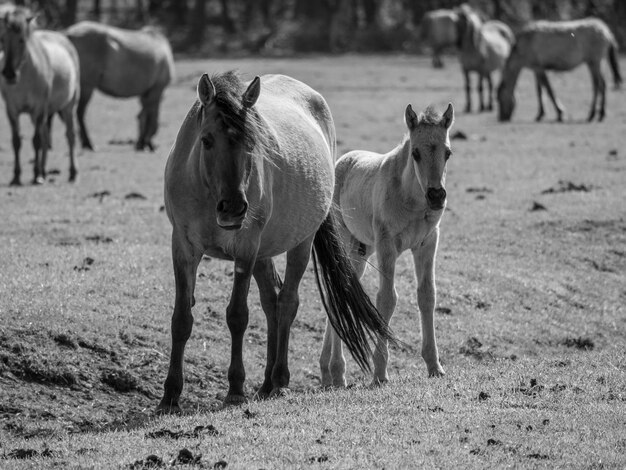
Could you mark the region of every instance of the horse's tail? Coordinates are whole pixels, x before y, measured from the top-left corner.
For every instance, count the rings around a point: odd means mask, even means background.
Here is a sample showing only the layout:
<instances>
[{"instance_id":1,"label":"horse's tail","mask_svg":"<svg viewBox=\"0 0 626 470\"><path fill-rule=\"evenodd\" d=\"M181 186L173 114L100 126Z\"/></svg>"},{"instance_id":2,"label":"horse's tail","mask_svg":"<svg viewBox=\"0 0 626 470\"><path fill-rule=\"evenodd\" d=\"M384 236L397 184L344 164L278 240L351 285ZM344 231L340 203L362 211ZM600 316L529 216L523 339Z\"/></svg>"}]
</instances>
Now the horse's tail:
<instances>
[{"instance_id":1,"label":"horse's tail","mask_svg":"<svg viewBox=\"0 0 626 470\"><path fill-rule=\"evenodd\" d=\"M622 82L622 79L620 71L619 66L617 51L617 44L614 39L609 46L608 55L610 67L611 68L614 80L615 88L619 88Z\"/></svg>"},{"instance_id":2,"label":"horse's tail","mask_svg":"<svg viewBox=\"0 0 626 470\"><path fill-rule=\"evenodd\" d=\"M322 301L332 326L346 346L357 363L364 371L371 371L369 360L371 350L368 339L374 340L382 338L398 344L394 336L364 290L344 248L338 231L333 208L314 236L313 258L316 280L319 288Z\"/></svg>"}]
</instances>

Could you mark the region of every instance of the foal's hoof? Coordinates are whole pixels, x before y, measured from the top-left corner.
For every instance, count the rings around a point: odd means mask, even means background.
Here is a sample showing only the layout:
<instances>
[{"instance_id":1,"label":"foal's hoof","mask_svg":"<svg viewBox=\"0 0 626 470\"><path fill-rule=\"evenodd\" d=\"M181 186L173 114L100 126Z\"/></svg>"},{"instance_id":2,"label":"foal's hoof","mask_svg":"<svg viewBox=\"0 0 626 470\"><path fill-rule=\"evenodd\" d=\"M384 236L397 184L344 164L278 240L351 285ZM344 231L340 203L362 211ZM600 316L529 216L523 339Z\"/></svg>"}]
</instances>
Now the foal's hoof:
<instances>
[{"instance_id":1,"label":"foal's hoof","mask_svg":"<svg viewBox=\"0 0 626 470\"><path fill-rule=\"evenodd\" d=\"M247 403L248 401L246 397L242 395L240 395L228 394L225 398L223 402L224 407L236 406L240 406Z\"/></svg>"}]
</instances>

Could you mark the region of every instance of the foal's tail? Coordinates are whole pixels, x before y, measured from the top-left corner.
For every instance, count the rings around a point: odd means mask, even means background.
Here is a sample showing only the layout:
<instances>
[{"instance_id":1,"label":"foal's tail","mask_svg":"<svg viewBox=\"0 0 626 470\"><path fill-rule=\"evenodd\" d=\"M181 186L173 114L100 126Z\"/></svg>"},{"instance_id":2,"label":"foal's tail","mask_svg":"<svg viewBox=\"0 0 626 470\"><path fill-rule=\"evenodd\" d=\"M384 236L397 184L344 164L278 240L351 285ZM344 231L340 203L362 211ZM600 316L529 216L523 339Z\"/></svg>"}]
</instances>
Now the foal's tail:
<instances>
[{"instance_id":1,"label":"foal's tail","mask_svg":"<svg viewBox=\"0 0 626 470\"><path fill-rule=\"evenodd\" d=\"M322 301L332 326L349 350L354 359L363 370L370 372L369 358L372 352L368 340L385 339L395 344L398 342L364 290L345 250L338 232L333 209L331 210L315 235L313 249L313 259L316 278Z\"/></svg>"},{"instance_id":2,"label":"foal's tail","mask_svg":"<svg viewBox=\"0 0 626 470\"><path fill-rule=\"evenodd\" d=\"M609 46L608 55L609 59L609 63L612 71L614 80L615 88L620 88L622 81L621 72L620 74L617 52L617 44L614 39L613 41Z\"/></svg>"}]
</instances>

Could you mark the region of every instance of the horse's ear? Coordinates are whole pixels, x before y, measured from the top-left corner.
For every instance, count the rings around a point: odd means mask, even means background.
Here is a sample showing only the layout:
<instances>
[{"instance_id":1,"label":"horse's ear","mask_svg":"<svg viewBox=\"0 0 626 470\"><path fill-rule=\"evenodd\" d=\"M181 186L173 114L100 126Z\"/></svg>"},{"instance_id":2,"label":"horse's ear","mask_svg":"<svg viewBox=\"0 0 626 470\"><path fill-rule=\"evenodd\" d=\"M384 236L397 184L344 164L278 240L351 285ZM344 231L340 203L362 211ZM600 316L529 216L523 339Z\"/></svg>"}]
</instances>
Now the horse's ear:
<instances>
[{"instance_id":1,"label":"horse's ear","mask_svg":"<svg viewBox=\"0 0 626 470\"><path fill-rule=\"evenodd\" d=\"M412 108L411 104L408 104L405 111L405 121L407 126L409 130L413 130L417 127L418 121L418 119L417 115Z\"/></svg>"},{"instance_id":2,"label":"horse's ear","mask_svg":"<svg viewBox=\"0 0 626 470\"><path fill-rule=\"evenodd\" d=\"M256 102L259 96L260 92L260 79L257 75L252 81L244 93L242 97L242 103L245 108L249 108L253 106Z\"/></svg>"},{"instance_id":3,"label":"horse's ear","mask_svg":"<svg viewBox=\"0 0 626 470\"><path fill-rule=\"evenodd\" d=\"M208 106L212 102L214 98L216 93L214 85L206 72L201 77L198 83L197 89L198 97L204 107Z\"/></svg>"},{"instance_id":4,"label":"horse's ear","mask_svg":"<svg viewBox=\"0 0 626 470\"><path fill-rule=\"evenodd\" d=\"M454 121L454 109L452 103L449 103L447 108L442 117L441 124L444 128L449 129L453 123Z\"/></svg>"}]
</instances>

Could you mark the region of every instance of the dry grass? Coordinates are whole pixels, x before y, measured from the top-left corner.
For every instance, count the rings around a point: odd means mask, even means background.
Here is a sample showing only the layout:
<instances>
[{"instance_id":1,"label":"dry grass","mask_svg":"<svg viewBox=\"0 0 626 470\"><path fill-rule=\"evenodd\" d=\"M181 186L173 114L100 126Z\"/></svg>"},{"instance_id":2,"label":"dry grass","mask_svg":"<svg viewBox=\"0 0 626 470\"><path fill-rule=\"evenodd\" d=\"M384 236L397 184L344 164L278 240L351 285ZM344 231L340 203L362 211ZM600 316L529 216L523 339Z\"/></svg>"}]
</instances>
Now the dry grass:
<instances>
[{"instance_id":1,"label":"dry grass","mask_svg":"<svg viewBox=\"0 0 626 470\"><path fill-rule=\"evenodd\" d=\"M341 152L360 147L385 152L403 136L402 112L409 101L416 110L433 103L442 109L450 100L460 112L464 104L461 76L453 59L444 71L431 70L428 59L350 56L285 60L179 61L179 81L165 94L156 154L135 153L125 141L135 138L137 103L96 97L87 114L97 153L79 155L79 183L68 185L63 129L56 122L49 168L61 170L52 183L40 188L10 188L12 154L6 118L1 114L0 179L0 245L0 467L125 467L154 453L168 464L185 447L207 467L223 459L231 468L500 467L623 468L626 464L626 355L624 351L626 287L626 150L622 147L626 108L625 93L610 91L606 123L583 123L591 93L586 69L554 77L552 84L569 111L566 124L533 123L536 104L530 73L523 73L517 94L519 106L511 124L497 124L494 114L457 114L455 128L468 136L468 140L454 140L448 175L449 209L444 217L438 261L439 314L437 328L441 357L448 374L443 380L427 380L421 358L415 284L409 255L401 257L397 271L398 305L392 326L410 348L391 351L391 385L372 391L364 385L369 382L350 361L349 382L357 385L348 391L320 392L317 361L325 320L310 270L301 288L301 308L293 328L290 357L293 395L285 399L250 403L248 409L219 410L219 398L226 392L229 340L224 315L232 278L232 264L208 259L200 265L194 330L186 355L186 384L182 403L193 415L152 421L150 415L160 395L169 353L169 323L174 293L169 248L169 225L162 210L162 170L178 127L193 100L195 83L201 73L237 68L250 76L277 71L302 79L322 92L334 113ZM261 383L264 363L265 322L254 286L250 297L251 319L244 352L250 392ZM24 163L31 159L30 130L24 118ZM369 268L363 281L369 292L375 292L376 272ZM146 434L165 429L173 432L153 439ZM219 434L204 428L194 433L195 426L212 424ZM31 176L31 165L23 164L25 181Z\"/></svg>"}]
</instances>

